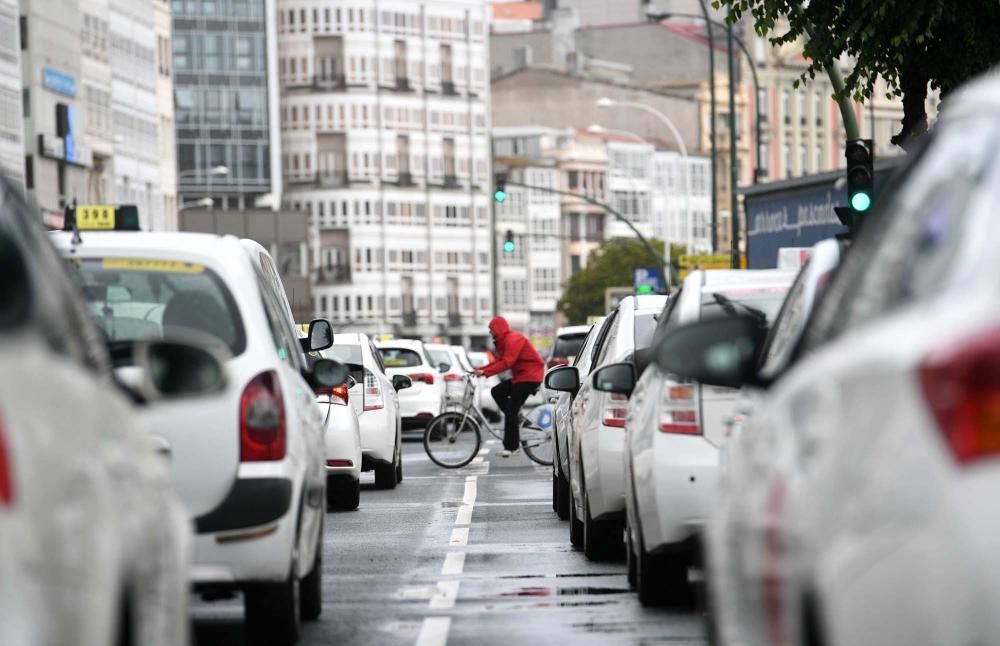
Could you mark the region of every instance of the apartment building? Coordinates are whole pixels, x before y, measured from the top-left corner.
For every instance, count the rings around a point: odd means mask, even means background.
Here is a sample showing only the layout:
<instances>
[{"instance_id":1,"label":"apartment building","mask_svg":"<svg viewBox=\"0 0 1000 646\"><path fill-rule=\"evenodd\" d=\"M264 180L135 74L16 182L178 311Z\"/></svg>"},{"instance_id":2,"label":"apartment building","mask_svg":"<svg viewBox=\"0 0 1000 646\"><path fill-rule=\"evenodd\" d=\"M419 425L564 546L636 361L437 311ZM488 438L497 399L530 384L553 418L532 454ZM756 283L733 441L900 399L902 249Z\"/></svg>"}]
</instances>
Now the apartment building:
<instances>
[{"instance_id":1,"label":"apartment building","mask_svg":"<svg viewBox=\"0 0 1000 646\"><path fill-rule=\"evenodd\" d=\"M401 0L353 1L280 0L278 6L279 71L282 94L280 116L286 205L310 213L312 228L310 265L315 279L315 312L351 329L408 336L439 336L482 344L492 311L491 266L488 49L487 32L489 17L486 0L445 0L414 2Z\"/></svg>"},{"instance_id":2,"label":"apartment building","mask_svg":"<svg viewBox=\"0 0 1000 646\"><path fill-rule=\"evenodd\" d=\"M18 0L0 0L0 174L7 177L23 190L25 170L21 95L22 85L21 76L20 41L18 25Z\"/></svg>"},{"instance_id":3,"label":"apartment building","mask_svg":"<svg viewBox=\"0 0 1000 646\"><path fill-rule=\"evenodd\" d=\"M154 0L154 27L156 42L156 103L159 122L158 153L160 161L160 194L162 203L160 220L153 223L152 228L156 230L178 230L176 140L174 112L174 87L172 69L172 15L169 0Z\"/></svg>"}]
</instances>

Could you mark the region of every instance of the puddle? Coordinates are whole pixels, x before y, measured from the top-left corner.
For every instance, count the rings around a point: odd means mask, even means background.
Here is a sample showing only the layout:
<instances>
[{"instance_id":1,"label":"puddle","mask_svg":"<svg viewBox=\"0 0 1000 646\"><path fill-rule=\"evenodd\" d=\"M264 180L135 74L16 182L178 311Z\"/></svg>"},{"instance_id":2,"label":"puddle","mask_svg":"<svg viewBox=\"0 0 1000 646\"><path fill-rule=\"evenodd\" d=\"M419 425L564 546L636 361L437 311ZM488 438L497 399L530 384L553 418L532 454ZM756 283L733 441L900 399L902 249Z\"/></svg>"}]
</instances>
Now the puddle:
<instances>
[{"instance_id":1,"label":"puddle","mask_svg":"<svg viewBox=\"0 0 1000 646\"><path fill-rule=\"evenodd\" d=\"M529 587L524 587L512 592L501 593L501 596L510 597L538 597L561 596L606 595L625 594L630 591L626 588L616 588L587 586L581 587L559 587L553 588L545 586L533 586Z\"/></svg>"},{"instance_id":2,"label":"puddle","mask_svg":"<svg viewBox=\"0 0 1000 646\"><path fill-rule=\"evenodd\" d=\"M514 575L507 575L495 577L499 579L515 580L543 578L582 578L605 577L621 576L626 574L624 570L620 572L588 573L560 574L536 574Z\"/></svg>"},{"instance_id":3,"label":"puddle","mask_svg":"<svg viewBox=\"0 0 1000 646\"><path fill-rule=\"evenodd\" d=\"M458 508L463 504L459 501L442 501L441 504L442 508Z\"/></svg>"}]
</instances>

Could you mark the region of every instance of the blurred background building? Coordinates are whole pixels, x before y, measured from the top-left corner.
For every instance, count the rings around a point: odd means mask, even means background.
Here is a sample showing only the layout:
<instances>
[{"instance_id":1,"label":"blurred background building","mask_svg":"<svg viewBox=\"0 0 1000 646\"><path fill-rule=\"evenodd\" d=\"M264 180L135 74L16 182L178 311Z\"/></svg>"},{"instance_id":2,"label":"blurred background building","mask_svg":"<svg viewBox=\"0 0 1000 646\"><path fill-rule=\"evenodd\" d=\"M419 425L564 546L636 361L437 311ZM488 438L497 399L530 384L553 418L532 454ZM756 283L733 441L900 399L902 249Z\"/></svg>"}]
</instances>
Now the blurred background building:
<instances>
[{"instance_id":1,"label":"blurred background building","mask_svg":"<svg viewBox=\"0 0 1000 646\"><path fill-rule=\"evenodd\" d=\"M8 177L17 185L24 188L25 153L23 137L24 121L22 117L22 92L18 4L17 0L0 0L0 173Z\"/></svg>"},{"instance_id":2,"label":"blurred background building","mask_svg":"<svg viewBox=\"0 0 1000 646\"><path fill-rule=\"evenodd\" d=\"M484 0L329 2L322 5L292 0L278 2L278 23L282 145L286 204L310 214L315 311L338 325L365 332L418 336L440 336L467 342L472 336L482 343L492 311L491 264L488 45L488 17Z\"/></svg>"}]
</instances>

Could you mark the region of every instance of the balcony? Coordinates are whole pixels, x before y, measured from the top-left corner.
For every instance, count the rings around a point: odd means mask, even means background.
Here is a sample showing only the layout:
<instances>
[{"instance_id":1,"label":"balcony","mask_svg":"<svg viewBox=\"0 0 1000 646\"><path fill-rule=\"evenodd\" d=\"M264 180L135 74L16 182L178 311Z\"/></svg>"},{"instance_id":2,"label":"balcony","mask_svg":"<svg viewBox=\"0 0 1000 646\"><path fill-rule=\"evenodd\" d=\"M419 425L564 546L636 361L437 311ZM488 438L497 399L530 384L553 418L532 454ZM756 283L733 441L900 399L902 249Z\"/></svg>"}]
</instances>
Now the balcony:
<instances>
[{"instance_id":1,"label":"balcony","mask_svg":"<svg viewBox=\"0 0 1000 646\"><path fill-rule=\"evenodd\" d=\"M404 311L402 315L403 325L406 327L415 327L417 324L417 313L414 311Z\"/></svg>"},{"instance_id":2,"label":"balcony","mask_svg":"<svg viewBox=\"0 0 1000 646\"><path fill-rule=\"evenodd\" d=\"M346 264L340 265L327 265L318 269L316 275L316 285L335 285L351 283L351 270L350 266Z\"/></svg>"},{"instance_id":3,"label":"balcony","mask_svg":"<svg viewBox=\"0 0 1000 646\"><path fill-rule=\"evenodd\" d=\"M456 90L454 81L446 80L441 81L442 94L445 95L456 96L459 94Z\"/></svg>"},{"instance_id":4,"label":"balcony","mask_svg":"<svg viewBox=\"0 0 1000 646\"><path fill-rule=\"evenodd\" d=\"M348 89L345 75L336 75L334 76L313 76L311 87L318 90L334 91L335 90L340 91Z\"/></svg>"},{"instance_id":5,"label":"balcony","mask_svg":"<svg viewBox=\"0 0 1000 646\"><path fill-rule=\"evenodd\" d=\"M453 328L461 326L462 322L462 317L460 313L456 312L449 311L447 316L448 326Z\"/></svg>"},{"instance_id":6,"label":"balcony","mask_svg":"<svg viewBox=\"0 0 1000 646\"><path fill-rule=\"evenodd\" d=\"M401 187L409 187L416 186L411 173L407 171L400 171L398 174L398 185Z\"/></svg>"},{"instance_id":7,"label":"balcony","mask_svg":"<svg viewBox=\"0 0 1000 646\"><path fill-rule=\"evenodd\" d=\"M351 181L347 171L330 171L316 174L315 182L316 186L326 188L350 187Z\"/></svg>"},{"instance_id":8,"label":"balcony","mask_svg":"<svg viewBox=\"0 0 1000 646\"><path fill-rule=\"evenodd\" d=\"M408 92L412 91L412 87L409 81L408 77L402 76L404 77L397 76L394 89L397 91Z\"/></svg>"},{"instance_id":9,"label":"balcony","mask_svg":"<svg viewBox=\"0 0 1000 646\"><path fill-rule=\"evenodd\" d=\"M443 184L444 188L457 188L460 186L459 181L456 175L450 174L446 174L444 177Z\"/></svg>"}]
</instances>

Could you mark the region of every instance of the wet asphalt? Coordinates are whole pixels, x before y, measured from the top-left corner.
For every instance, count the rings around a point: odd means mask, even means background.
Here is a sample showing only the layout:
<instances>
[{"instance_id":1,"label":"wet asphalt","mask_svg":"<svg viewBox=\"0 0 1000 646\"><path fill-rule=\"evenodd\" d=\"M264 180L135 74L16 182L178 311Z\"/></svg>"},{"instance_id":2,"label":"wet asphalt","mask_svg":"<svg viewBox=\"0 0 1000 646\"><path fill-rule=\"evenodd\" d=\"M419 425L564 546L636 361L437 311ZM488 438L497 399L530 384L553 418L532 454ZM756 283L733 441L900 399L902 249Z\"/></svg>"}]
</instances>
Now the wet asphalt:
<instances>
[{"instance_id":1,"label":"wet asphalt","mask_svg":"<svg viewBox=\"0 0 1000 646\"><path fill-rule=\"evenodd\" d=\"M404 436L404 480L394 491L375 491L372 474L363 474L361 505L356 512L328 512L323 550L324 590L323 614L318 621L303 624L301 645L376 645L439 646L448 645L663 644L682 646L707 644L702 615L694 608L644 609L628 587L624 562L592 563L569 543L567 523L558 520L551 506L551 469L535 465L522 456L505 459L495 455L499 445L488 444L489 452L467 467L452 471L441 469L428 460L416 433ZM195 602L192 611L196 644L200 646L243 645L242 601L238 598L229 601Z\"/></svg>"}]
</instances>

